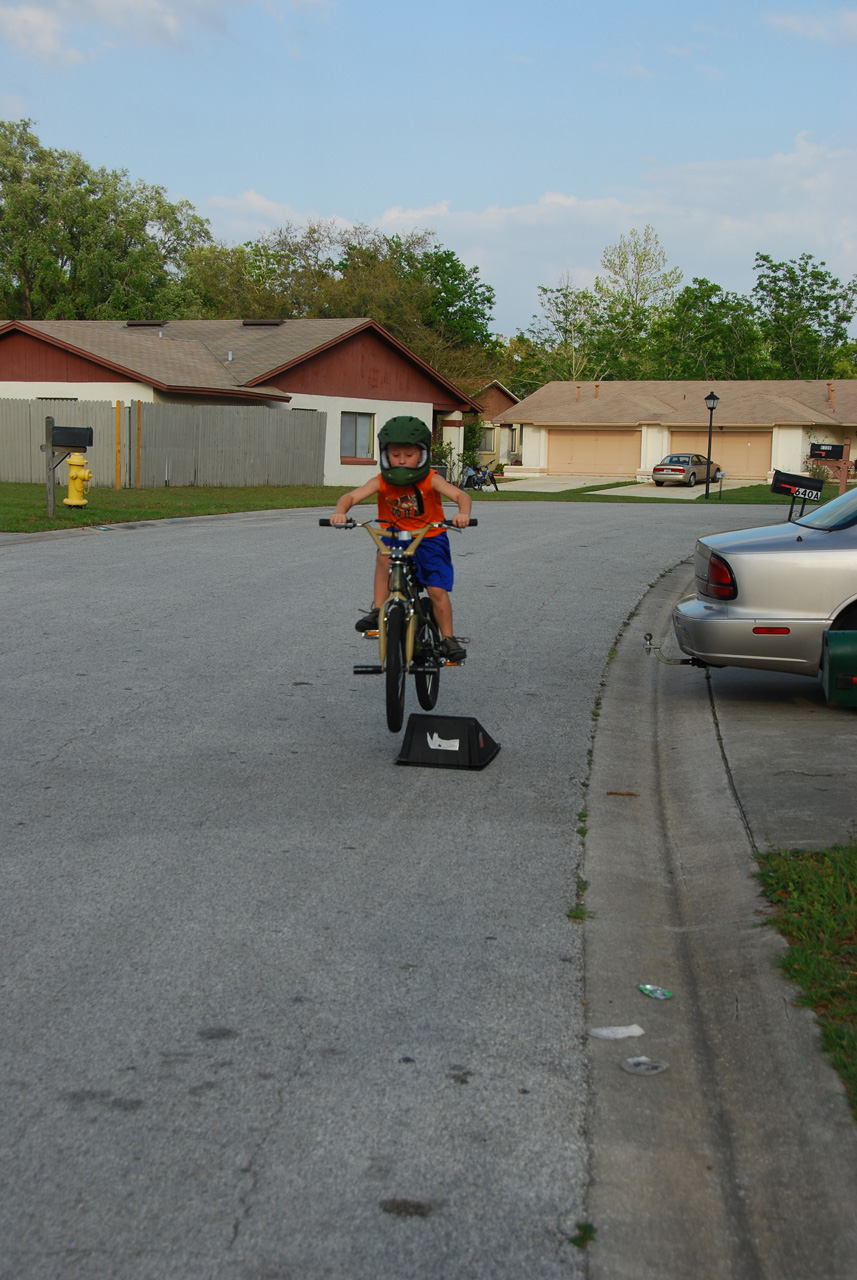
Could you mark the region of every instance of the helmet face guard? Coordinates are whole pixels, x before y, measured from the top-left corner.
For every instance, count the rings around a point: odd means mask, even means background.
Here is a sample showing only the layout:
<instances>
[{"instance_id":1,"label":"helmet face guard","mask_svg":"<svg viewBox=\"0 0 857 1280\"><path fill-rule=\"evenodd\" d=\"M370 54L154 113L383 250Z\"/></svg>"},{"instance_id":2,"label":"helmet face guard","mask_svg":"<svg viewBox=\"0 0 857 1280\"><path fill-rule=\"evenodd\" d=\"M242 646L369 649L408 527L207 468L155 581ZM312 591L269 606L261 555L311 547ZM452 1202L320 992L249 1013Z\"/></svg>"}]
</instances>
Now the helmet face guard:
<instances>
[{"instance_id":1,"label":"helmet face guard","mask_svg":"<svg viewBox=\"0 0 857 1280\"><path fill-rule=\"evenodd\" d=\"M431 468L430 458L431 432L428 426L419 418L408 416L397 416L385 423L378 435L379 455L381 475L387 483L399 486L413 485L426 476ZM416 467L390 466L387 448L391 445L409 445L420 449L420 460Z\"/></svg>"}]
</instances>

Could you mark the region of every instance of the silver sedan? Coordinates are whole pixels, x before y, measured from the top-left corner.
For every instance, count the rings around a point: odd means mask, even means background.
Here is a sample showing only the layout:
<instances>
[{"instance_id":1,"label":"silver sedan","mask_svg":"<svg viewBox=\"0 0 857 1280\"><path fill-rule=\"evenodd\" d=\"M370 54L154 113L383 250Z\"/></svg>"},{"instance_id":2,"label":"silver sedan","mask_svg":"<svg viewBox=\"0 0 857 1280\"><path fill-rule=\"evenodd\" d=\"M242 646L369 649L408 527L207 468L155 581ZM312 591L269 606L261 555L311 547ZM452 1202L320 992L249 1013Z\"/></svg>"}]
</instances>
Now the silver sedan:
<instances>
[{"instance_id":1,"label":"silver sedan","mask_svg":"<svg viewBox=\"0 0 857 1280\"><path fill-rule=\"evenodd\" d=\"M679 483L692 487L705 480L707 471L711 482L719 479L720 471L719 465L699 454L677 453L666 457L653 468L652 477L656 486L660 487L667 482Z\"/></svg>"},{"instance_id":2,"label":"silver sedan","mask_svg":"<svg viewBox=\"0 0 857 1280\"><path fill-rule=\"evenodd\" d=\"M682 599L673 609L673 624L681 650L711 666L734 666L773 670L815 676L822 663L823 635L826 629L857 630L857 493L854 489L795 521L778 526L712 535L698 540L695 553L695 593Z\"/></svg>"}]
</instances>

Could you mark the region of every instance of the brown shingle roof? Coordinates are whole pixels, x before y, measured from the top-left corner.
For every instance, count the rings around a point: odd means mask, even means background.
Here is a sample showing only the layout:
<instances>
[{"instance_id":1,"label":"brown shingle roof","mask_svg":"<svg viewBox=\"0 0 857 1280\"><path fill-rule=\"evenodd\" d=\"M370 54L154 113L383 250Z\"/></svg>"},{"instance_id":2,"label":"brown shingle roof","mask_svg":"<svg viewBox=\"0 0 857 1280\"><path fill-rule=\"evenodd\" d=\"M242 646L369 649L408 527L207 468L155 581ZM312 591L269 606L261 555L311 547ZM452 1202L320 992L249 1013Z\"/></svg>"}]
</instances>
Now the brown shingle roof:
<instances>
[{"instance_id":1,"label":"brown shingle roof","mask_svg":"<svg viewBox=\"0 0 857 1280\"><path fill-rule=\"evenodd\" d=\"M670 425L708 425L709 415L703 399L712 390L721 398L714 415L714 424L770 425L792 423L828 425L857 424L857 380L770 381L711 382L685 381L613 381L580 383L570 382L550 382L493 419L493 423L531 423L544 426L621 425L658 422ZM828 401L828 385L832 388L833 408Z\"/></svg>"},{"instance_id":2,"label":"brown shingle roof","mask_svg":"<svg viewBox=\"0 0 857 1280\"><path fill-rule=\"evenodd\" d=\"M241 319L205 320L175 320L159 325L127 325L125 321L12 321L0 326L30 332L111 367L125 375L169 391L201 393L259 399L290 399L285 393L262 385L282 370L362 329L371 328L466 405L479 409L473 401L370 318L288 319L277 325L244 325Z\"/></svg>"}]
</instances>

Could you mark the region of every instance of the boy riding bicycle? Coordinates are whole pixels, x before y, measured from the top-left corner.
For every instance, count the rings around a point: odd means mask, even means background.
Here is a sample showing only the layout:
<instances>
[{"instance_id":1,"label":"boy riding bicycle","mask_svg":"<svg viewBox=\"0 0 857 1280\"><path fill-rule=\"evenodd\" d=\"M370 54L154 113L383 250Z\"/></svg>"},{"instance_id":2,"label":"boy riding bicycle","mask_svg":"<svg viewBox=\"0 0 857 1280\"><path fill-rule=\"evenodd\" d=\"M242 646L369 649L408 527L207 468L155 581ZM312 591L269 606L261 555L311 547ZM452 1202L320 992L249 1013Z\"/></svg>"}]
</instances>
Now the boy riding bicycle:
<instances>
[{"instance_id":1,"label":"boy riding bicycle","mask_svg":"<svg viewBox=\"0 0 857 1280\"><path fill-rule=\"evenodd\" d=\"M442 496L455 501L459 509L451 521L454 526L464 529L470 522L471 499L468 495L442 478L430 465L431 433L427 425L415 417L399 416L389 420L379 432L380 474L340 498L330 518L331 525L345 524L350 507L377 493L379 522L388 528L416 530L445 518L441 502ZM454 576L448 537L444 529L430 529L415 551L418 581L427 589L441 633L443 656L455 663L467 657L464 643L453 635L451 597ZM373 608L355 624L358 631L375 630L378 626L379 612L388 594L388 559L379 553L375 560Z\"/></svg>"}]
</instances>

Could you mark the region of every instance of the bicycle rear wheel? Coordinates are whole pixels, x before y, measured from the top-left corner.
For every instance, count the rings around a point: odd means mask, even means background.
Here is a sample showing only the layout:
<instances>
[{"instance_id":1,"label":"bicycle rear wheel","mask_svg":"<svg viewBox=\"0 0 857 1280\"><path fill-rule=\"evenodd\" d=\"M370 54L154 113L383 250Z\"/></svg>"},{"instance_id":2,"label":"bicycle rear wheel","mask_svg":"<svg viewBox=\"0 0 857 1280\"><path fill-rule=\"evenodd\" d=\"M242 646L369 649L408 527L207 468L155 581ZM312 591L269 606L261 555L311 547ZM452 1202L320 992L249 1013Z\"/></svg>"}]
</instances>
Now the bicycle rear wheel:
<instances>
[{"instance_id":1,"label":"bicycle rear wheel","mask_svg":"<svg viewBox=\"0 0 857 1280\"><path fill-rule=\"evenodd\" d=\"M404 712L406 670L405 661L405 625L404 610L401 605L393 605L386 613L386 714L388 729L392 732L398 732L402 727Z\"/></svg>"},{"instance_id":2,"label":"bicycle rear wheel","mask_svg":"<svg viewBox=\"0 0 857 1280\"><path fill-rule=\"evenodd\" d=\"M417 641L417 649L420 665L434 665L436 669L429 671L415 671L414 677L417 696L420 706L426 710L432 710L438 699L440 670L436 652L436 645L439 641L439 636L435 629L433 612L431 602L425 597L421 597L420 604L424 614L418 622Z\"/></svg>"}]
</instances>

